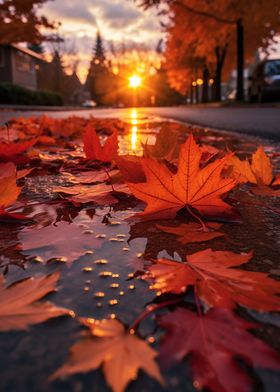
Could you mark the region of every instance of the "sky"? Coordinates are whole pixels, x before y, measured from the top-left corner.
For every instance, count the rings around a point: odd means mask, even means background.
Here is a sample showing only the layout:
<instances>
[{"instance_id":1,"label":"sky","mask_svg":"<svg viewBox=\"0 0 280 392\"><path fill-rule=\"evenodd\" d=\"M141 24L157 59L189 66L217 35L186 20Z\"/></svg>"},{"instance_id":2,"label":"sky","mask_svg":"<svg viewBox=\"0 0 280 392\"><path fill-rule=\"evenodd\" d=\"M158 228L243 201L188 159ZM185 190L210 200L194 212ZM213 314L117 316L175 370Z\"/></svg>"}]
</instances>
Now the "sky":
<instances>
[{"instance_id":1,"label":"sky","mask_svg":"<svg viewBox=\"0 0 280 392\"><path fill-rule=\"evenodd\" d=\"M54 0L46 3L42 8L40 12L52 21L60 21L61 25L59 29L59 33L65 40L66 44L70 46L74 44L80 54L81 61L78 72L81 79L84 80L87 69L88 63L91 57L92 48L94 44L97 30L99 29L103 38L107 43L107 47L109 47L109 42L113 41L117 48L123 41L128 47L133 44L150 49L154 49L162 36L160 24L155 10L144 11L138 7L133 0Z\"/></svg>"}]
</instances>

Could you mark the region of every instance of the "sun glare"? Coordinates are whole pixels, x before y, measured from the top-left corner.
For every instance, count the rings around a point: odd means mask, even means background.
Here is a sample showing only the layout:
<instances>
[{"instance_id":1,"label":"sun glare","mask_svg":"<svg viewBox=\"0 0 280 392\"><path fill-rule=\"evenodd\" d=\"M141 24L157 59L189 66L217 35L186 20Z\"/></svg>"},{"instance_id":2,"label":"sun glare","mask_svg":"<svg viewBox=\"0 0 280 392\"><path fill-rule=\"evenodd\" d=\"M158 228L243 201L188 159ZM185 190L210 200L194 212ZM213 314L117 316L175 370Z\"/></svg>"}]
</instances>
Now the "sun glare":
<instances>
[{"instance_id":1,"label":"sun glare","mask_svg":"<svg viewBox=\"0 0 280 392\"><path fill-rule=\"evenodd\" d=\"M136 74L135 74L129 77L129 86L132 88L137 88L141 86L142 82L142 80L140 76Z\"/></svg>"}]
</instances>

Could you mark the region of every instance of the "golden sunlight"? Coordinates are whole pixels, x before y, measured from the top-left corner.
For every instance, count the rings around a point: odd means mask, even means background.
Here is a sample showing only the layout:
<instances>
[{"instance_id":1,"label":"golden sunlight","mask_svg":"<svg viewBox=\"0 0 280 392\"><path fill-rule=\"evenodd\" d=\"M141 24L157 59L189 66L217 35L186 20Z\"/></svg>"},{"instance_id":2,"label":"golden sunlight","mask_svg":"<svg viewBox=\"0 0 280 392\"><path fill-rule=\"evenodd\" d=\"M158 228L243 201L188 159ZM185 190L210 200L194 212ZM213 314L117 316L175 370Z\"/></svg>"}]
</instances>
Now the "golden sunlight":
<instances>
[{"instance_id":1,"label":"golden sunlight","mask_svg":"<svg viewBox=\"0 0 280 392\"><path fill-rule=\"evenodd\" d=\"M142 79L139 75L135 74L133 74L133 75L129 77L129 87L134 88L135 88L135 89L140 87L142 83Z\"/></svg>"}]
</instances>

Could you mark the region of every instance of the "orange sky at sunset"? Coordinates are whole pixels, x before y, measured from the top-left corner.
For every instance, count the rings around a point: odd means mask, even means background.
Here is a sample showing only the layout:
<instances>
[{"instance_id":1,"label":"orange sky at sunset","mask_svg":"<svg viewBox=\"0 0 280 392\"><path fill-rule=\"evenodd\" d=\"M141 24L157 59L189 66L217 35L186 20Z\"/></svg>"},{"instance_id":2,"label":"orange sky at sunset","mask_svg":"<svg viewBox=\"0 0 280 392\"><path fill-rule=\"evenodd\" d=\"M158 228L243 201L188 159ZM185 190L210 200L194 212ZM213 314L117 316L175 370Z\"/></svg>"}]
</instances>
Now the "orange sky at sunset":
<instances>
[{"instance_id":1,"label":"orange sky at sunset","mask_svg":"<svg viewBox=\"0 0 280 392\"><path fill-rule=\"evenodd\" d=\"M97 29L99 29L106 43L109 52L110 41L118 48L124 43L127 48L134 46L140 49L147 50L154 50L162 35L158 17L155 10L150 10L145 12L141 9L131 0L55 0L46 3L40 12L53 21L61 21L61 26L58 31L63 37L68 45L74 45L79 52L80 61L78 72L81 79L84 80L87 71L88 63L91 57L92 48L94 44Z\"/></svg>"}]
</instances>

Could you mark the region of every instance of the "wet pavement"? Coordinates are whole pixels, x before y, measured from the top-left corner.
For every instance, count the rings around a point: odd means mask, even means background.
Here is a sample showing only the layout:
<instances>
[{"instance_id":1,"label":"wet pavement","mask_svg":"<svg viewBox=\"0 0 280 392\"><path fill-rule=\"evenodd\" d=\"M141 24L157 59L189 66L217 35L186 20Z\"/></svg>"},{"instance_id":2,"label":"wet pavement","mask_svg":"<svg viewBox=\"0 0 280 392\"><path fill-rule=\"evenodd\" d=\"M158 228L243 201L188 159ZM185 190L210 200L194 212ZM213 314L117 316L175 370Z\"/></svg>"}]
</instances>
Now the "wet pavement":
<instances>
[{"instance_id":1,"label":"wet pavement","mask_svg":"<svg viewBox=\"0 0 280 392\"><path fill-rule=\"evenodd\" d=\"M159 301L154 292L150 290L147 283L132 276L137 271L141 271L146 261L160 256L181 259L190 254L210 247L215 250L228 250L238 253L254 250L253 260L244 267L249 270L269 273L275 280L280 278L279 252L280 248L279 197L259 197L250 193L247 184L230 193L231 203L237 207L243 219L243 224L224 223L222 229L227 236L203 243L183 245L168 234L158 230L153 222L140 222L132 216L143 209L143 204L132 197L125 195L113 206L86 205L78 207L60 202L54 195L54 186L67 184L67 179L58 173L36 173L28 178L22 196L28 202L25 208L18 210L34 220L27 225L0 223L0 239L1 252L0 267L6 275L7 284L37 274L48 274L58 270L61 275L58 291L46 297L57 305L71 309L80 317L92 317L99 319L114 315L129 326L148 304ZM0 390L7 392L85 391L104 392L108 390L100 370L84 375L78 375L51 383L47 379L66 360L69 348L78 338L81 328L75 319L61 318L31 327L28 332L12 332L0 334ZM153 145L161 127L170 127L177 133L179 142L183 142L190 129L179 123L165 123L159 119L151 119L133 109L122 116L129 124L119 135L119 147L121 155L129 153L138 156L142 154L143 144ZM231 133L224 133L194 128L193 132L199 141L224 150L238 151L241 157L249 156L262 143L276 170L280 171L280 151L279 144L260 139ZM183 363L164 373L167 386L166 390L142 372L137 380L130 384L127 391L148 392L163 391L178 392L195 391L186 363ZM259 322L260 326L255 333L273 348L280 350L279 314L264 313L238 308L237 313L246 319ZM280 391L280 376L268 369L251 372L254 391ZM156 348L163 331L155 327L155 320L154 315L141 324L140 333L147 339L154 337L154 344ZM51 154L47 151L41 151L47 162L59 159L59 151ZM186 222L184 216L178 216L171 224ZM69 151L63 150L63 160L67 159ZM193 298L188 295L187 300L193 304ZM165 225L167 221L155 222ZM81 149L77 146L78 156Z\"/></svg>"}]
</instances>

